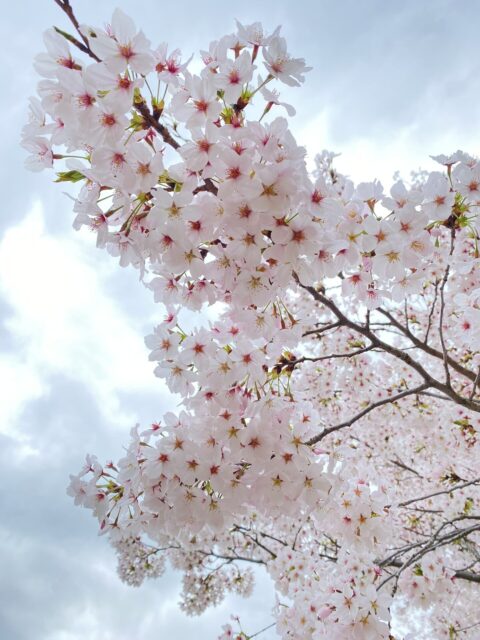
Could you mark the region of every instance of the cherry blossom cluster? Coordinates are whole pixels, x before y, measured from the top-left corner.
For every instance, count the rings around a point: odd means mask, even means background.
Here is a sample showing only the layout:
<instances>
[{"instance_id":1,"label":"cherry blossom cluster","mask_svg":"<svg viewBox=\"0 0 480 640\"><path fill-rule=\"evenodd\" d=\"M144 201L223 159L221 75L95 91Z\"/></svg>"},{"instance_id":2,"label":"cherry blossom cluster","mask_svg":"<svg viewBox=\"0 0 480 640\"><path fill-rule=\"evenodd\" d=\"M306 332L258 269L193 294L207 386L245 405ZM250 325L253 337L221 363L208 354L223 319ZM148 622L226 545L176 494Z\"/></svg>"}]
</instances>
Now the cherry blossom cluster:
<instances>
[{"instance_id":1,"label":"cherry blossom cluster","mask_svg":"<svg viewBox=\"0 0 480 640\"><path fill-rule=\"evenodd\" d=\"M385 591L377 592L376 583L381 572L365 558L352 558L350 554L346 558L340 555L335 566L330 567L328 579L321 578L315 566L302 566L302 560L294 564L295 571L305 572L303 576L305 584L290 594L295 606L280 608L278 625L284 637L305 640L309 638L317 639L368 638L389 638L389 628L391 596Z\"/></svg>"},{"instance_id":2,"label":"cherry blossom cluster","mask_svg":"<svg viewBox=\"0 0 480 640\"><path fill-rule=\"evenodd\" d=\"M30 169L55 168L58 182L76 183L74 228L91 228L99 248L106 249L123 266L132 265L162 308L161 318L145 341L157 374L181 400L182 408L145 429L134 427L123 458L103 465L92 455L67 489L76 503L90 509L118 552L120 577L132 586L163 573L166 559L184 575L181 609L195 615L220 602L228 591L250 596L254 583L250 565L266 566L280 600L273 616L282 638L401 638L416 626L407 619L428 619L430 637L475 638L477 620L464 624L443 606L448 598L457 597L466 610L474 595L471 585L480 581L479 553L480 303L479 252L480 161L463 152L434 157L440 169L395 182L387 193L380 181L356 184L335 170L333 153L319 153L313 175L306 170L306 150L297 144L288 126L295 109L279 99L278 85L300 86L309 67L290 54L279 28L268 35L258 23L242 26L211 44L194 63L165 43L154 46L118 8L106 28L79 24L68 1L58 0L76 33L55 29L45 32L45 50L34 63L41 78L22 137ZM236 637L229 624L221 637ZM203 312L192 329L193 312Z\"/></svg>"},{"instance_id":3,"label":"cherry blossom cluster","mask_svg":"<svg viewBox=\"0 0 480 640\"><path fill-rule=\"evenodd\" d=\"M118 539L113 544L116 550L118 558L118 573L122 581L132 586L140 586L145 578L155 578L160 576L164 573L165 567L165 558L157 553L156 549L150 547L142 542L140 538L131 537Z\"/></svg>"},{"instance_id":4,"label":"cherry blossom cluster","mask_svg":"<svg viewBox=\"0 0 480 640\"><path fill-rule=\"evenodd\" d=\"M206 573L203 569L199 574L189 570L184 574L182 600L179 607L190 615L199 615L210 606L219 604L224 598L228 591L244 597L249 597L252 593L254 582L253 570L247 568L241 571L232 566L229 570L215 568Z\"/></svg>"}]
</instances>

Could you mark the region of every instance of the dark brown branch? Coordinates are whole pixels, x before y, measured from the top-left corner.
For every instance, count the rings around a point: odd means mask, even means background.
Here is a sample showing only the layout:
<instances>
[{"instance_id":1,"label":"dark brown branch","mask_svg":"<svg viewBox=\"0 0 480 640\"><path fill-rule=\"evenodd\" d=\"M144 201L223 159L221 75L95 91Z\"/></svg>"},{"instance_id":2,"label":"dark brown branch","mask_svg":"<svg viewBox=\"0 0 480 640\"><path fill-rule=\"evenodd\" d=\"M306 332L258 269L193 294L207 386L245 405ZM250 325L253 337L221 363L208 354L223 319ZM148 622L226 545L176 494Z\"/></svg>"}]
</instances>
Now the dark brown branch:
<instances>
[{"instance_id":1,"label":"dark brown branch","mask_svg":"<svg viewBox=\"0 0 480 640\"><path fill-rule=\"evenodd\" d=\"M480 404L473 401L460 395L447 384L441 382L432 377L424 367L407 353L403 349L397 348L378 338L378 336L366 327L356 323L345 316L338 308L335 303L311 286L305 285L301 283L296 273L293 273L294 278L299 285L311 294L313 298L328 308L335 315L342 325L348 327L366 337L370 340L373 345L390 354L402 361L420 374L427 386L425 388L432 387L442 392L447 396L451 398L458 404L476 412L480 412ZM420 347L423 347L422 342Z\"/></svg>"},{"instance_id":2,"label":"dark brown branch","mask_svg":"<svg viewBox=\"0 0 480 640\"><path fill-rule=\"evenodd\" d=\"M250 539L252 542L265 551L274 559L278 556L274 552L261 542L258 540L258 536L257 532L251 530L246 528L239 525L235 525L234 530L240 532L244 536ZM267 534L260 534L265 536Z\"/></svg>"},{"instance_id":3,"label":"dark brown branch","mask_svg":"<svg viewBox=\"0 0 480 640\"><path fill-rule=\"evenodd\" d=\"M173 137L165 126L161 124L157 118L151 113L146 102L143 100L138 100L134 105L136 109L143 117L145 124L157 131L166 143L176 150L181 146Z\"/></svg>"},{"instance_id":4,"label":"dark brown branch","mask_svg":"<svg viewBox=\"0 0 480 640\"><path fill-rule=\"evenodd\" d=\"M83 42L83 44L73 36L62 31L55 27L55 30L63 36L80 50L98 62L101 62L100 58L92 51L87 37L81 32L78 20L74 14L73 9L70 4L69 0L54 0L55 2L67 16L77 32L80 36Z\"/></svg>"},{"instance_id":5,"label":"dark brown branch","mask_svg":"<svg viewBox=\"0 0 480 640\"><path fill-rule=\"evenodd\" d=\"M324 429L321 433L307 441L305 444L310 445L314 445L331 433L350 426L373 410L381 406L394 402L410 395L417 394L428 388L429 384L425 383L412 389L409 389L393 396L391 396L375 403L373 403L357 414L348 420L340 424Z\"/></svg>"},{"instance_id":6,"label":"dark brown branch","mask_svg":"<svg viewBox=\"0 0 480 640\"><path fill-rule=\"evenodd\" d=\"M454 402L454 400L453 399L446 396L441 395L427 391L423 391L418 395L423 395L441 400L450 402Z\"/></svg>"},{"instance_id":7,"label":"dark brown branch","mask_svg":"<svg viewBox=\"0 0 480 640\"><path fill-rule=\"evenodd\" d=\"M396 459L391 459L390 462L391 463L405 470L409 471L414 474L420 478L423 478L423 476L413 468L407 465L398 458Z\"/></svg>"},{"instance_id":8,"label":"dark brown branch","mask_svg":"<svg viewBox=\"0 0 480 640\"><path fill-rule=\"evenodd\" d=\"M476 583L480 583L480 575L469 571L460 570L455 572L454 578ZM393 560L386 566L390 566L398 568L402 568L402 562L399 560Z\"/></svg>"},{"instance_id":9,"label":"dark brown branch","mask_svg":"<svg viewBox=\"0 0 480 640\"><path fill-rule=\"evenodd\" d=\"M451 387L451 379L448 360L448 356L443 329L443 324L445 308L444 290L447 283L450 271L450 263L448 263L440 286L440 299L439 330L439 335L442 348L442 352L445 372L445 384L449 387ZM449 256L452 256L454 249L455 229L452 227L451 234L451 246Z\"/></svg>"},{"instance_id":10,"label":"dark brown branch","mask_svg":"<svg viewBox=\"0 0 480 640\"><path fill-rule=\"evenodd\" d=\"M469 400L473 400L475 396L476 389L480 381L480 366L477 373L477 374L473 383L472 390L469 396Z\"/></svg>"},{"instance_id":11,"label":"dark brown branch","mask_svg":"<svg viewBox=\"0 0 480 640\"><path fill-rule=\"evenodd\" d=\"M439 495L448 494L454 491L456 491L472 485L479 484L480 482L480 478L476 478L476 479L466 482L460 485L457 485L446 490L442 490L416 498L400 503L396 506L403 507L412 504L416 502L425 500Z\"/></svg>"},{"instance_id":12,"label":"dark brown branch","mask_svg":"<svg viewBox=\"0 0 480 640\"><path fill-rule=\"evenodd\" d=\"M386 584L393 578L397 579L403 571L429 553L439 548L462 539L466 539L468 535L480 530L480 524L477 523L463 529L455 529L440 537L438 537L441 530L457 521L467 519L478 519L471 517L463 516L443 524L428 541L423 541L410 545L409 547L398 550L387 559L379 563L380 566L388 566L397 561L396 557L416 547L421 548L409 558L402 563L399 559L398 561L400 567L398 571L390 575L382 581L378 587L379 589Z\"/></svg>"},{"instance_id":13,"label":"dark brown branch","mask_svg":"<svg viewBox=\"0 0 480 640\"><path fill-rule=\"evenodd\" d=\"M480 583L480 574L476 573L466 570L457 570L454 574L453 578L463 580L475 583ZM385 561L380 560L376 560L376 563L380 566L389 567L402 568L404 563L400 560L396 559L387 559L387 563L385 565ZM322 553L318 553L319 557L321 557L335 563L339 560L336 556L332 556L328 554ZM475 564L477 563L473 563L472 566ZM394 577L393 575L389 577ZM428 551L424 554L428 553Z\"/></svg>"},{"instance_id":14,"label":"dark brown branch","mask_svg":"<svg viewBox=\"0 0 480 640\"><path fill-rule=\"evenodd\" d=\"M370 345L370 346L363 348L353 352L341 354L331 354L323 356L311 357L305 356L295 360L288 361L285 366L294 366L301 363L306 362L315 362L333 359L342 358L348 358L356 356L372 350L374 346Z\"/></svg>"},{"instance_id":15,"label":"dark brown branch","mask_svg":"<svg viewBox=\"0 0 480 640\"><path fill-rule=\"evenodd\" d=\"M424 339L424 344L427 345L430 331L431 329L432 324L433 314L435 310L436 303L438 296L438 280L437 280L434 285L435 289L434 297L430 310L428 318L427 328Z\"/></svg>"},{"instance_id":16,"label":"dark brown branch","mask_svg":"<svg viewBox=\"0 0 480 640\"><path fill-rule=\"evenodd\" d=\"M378 307L377 311L389 319L391 323L401 331L405 336L409 338L414 345L427 354L443 360L443 355L441 351L433 348L420 340L404 326L390 313L384 309ZM468 369L462 366L456 361L454 359L447 355L447 361L450 367L465 377L473 381L475 378L475 373Z\"/></svg>"},{"instance_id":17,"label":"dark brown branch","mask_svg":"<svg viewBox=\"0 0 480 640\"><path fill-rule=\"evenodd\" d=\"M336 323L329 324L319 329L315 329L307 331L301 335L303 336L301 337L305 337L309 335L320 335L329 330L337 328L341 326L341 322L334 322Z\"/></svg>"},{"instance_id":18,"label":"dark brown branch","mask_svg":"<svg viewBox=\"0 0 480 640\"><path fill-rule=\"evenodd\" d=\"M216 559L223 559L229 562L240 561L249 562L259 564L267 564L264 560L256 558L250 558L245 556L241 556L235 553L231 556L222 554L217 554L216 552L212 551L195 550L195 553L198 553L206 557L212 557Z\"/></svg>"},{"instance_id":19,"label":"dark brown branch","mask_svg":"<svg viewBox=\"0 0 480 640\"><path fill-rule=\"evenodd\" d=\"M204 184L197 187L193 192L194 195L200 192L205 191L212 193L217 196L218 190L216 186L211 178L203 178L204 182Z\"/></svg>"},{"instance_id":20,"label":"dark brown branch","mask_svg":"<svg viewBox=\"0 0 480 640\"><path fill-rule=\"evenodd\" d=\"M88 40L81 31L79 25L78 21L75 16L69 0L54 0L59 7L64 11L83 40L83 44L73 36L58 29L55 29L80 50L88 55L98 62L102 62L91 49ZM176 150L181 146L171 134L167 127L160 123L158 119L149 109L147 104L143 99L134 103L135 109L142 115L145 125L152 128L160 134L164 142ZM213 182L210 178L206 178L203 185L196 190L195 193L204 190L216 194L218 190Z\"/></svg>"},{"instance_id":21,"label":"dark brown branch","mask_svg":"<svg viewBox=\"0 0 480 640\"><path fill-rule=\"evenodd\" d=\"M146 102L142 99L133 103L137 111L141 114L146 125L158 132L166 144L177 150L181 147L180 143L174 138L166 126L160 123L158 117L151 113ZM214 182L209 178L204 178L204 184L196 188L193 192L195 194L203 191L207 191L215 195L219 192Z\"/></svg>"},{"instance_id":22,"label":"dark brown branch","mask_svg":"<svg viewBox=\"0 0 480 640\"><path fill-rule=\"evenodd\" d=\"M234 531L238 531L238 532L252 540L256 544L262 548L269 553L272 557L276 557L276 554L270 549L264 545L258 540L258 536L270 539L284 546L288 546L287 542L276 537L270 534L260 531L256 531L246 527L239 525L234 525Z\"/></svg>"}]
</instances>

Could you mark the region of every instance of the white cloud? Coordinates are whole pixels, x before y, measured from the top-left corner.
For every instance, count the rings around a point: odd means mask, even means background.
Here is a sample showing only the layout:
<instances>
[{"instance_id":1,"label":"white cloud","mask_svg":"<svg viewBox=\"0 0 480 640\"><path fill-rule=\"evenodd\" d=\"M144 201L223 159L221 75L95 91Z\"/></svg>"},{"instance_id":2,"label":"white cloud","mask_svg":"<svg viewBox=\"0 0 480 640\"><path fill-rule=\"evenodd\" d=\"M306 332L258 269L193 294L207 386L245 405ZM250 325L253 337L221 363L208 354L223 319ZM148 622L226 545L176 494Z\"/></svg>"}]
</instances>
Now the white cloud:
<instances>
[{"instance_id":1,"label":"white cloud","mask_svg":"<svg viewBox=\"0 0 480 640\"><path fill-rule=\"evenodd\" d=\"M2 401L0 404L0 433L13 436L13 425L18 417L20 410L28 402L38 399L44 392L45 388L37 372L33 371L26 362L19 362L17 358L9 356L4 356L0 362L0 387L2 391Z\"/></svg>"},{"instance_id":2,"label":"white cloud","mask_svg":"<svg viewBox=\"0 0 480 640\"><path fill-rule=\"evenodd\" d=\"M0 243L0 293L10 305L10 314L4 323L13 348L0 359L0 430L8 433L1 460L3 525L7 527L6 537L0 530L3 602L0 606L0 637L24 640L101 640L215 638L230 612L239 612L247 630L253 632L268 624L271 595L268 578L264 578L251 601L231 600L198 619L188 619L176 609L179 579L171 576L133 591L120 583L114 571L114 560L103 539L96 539L94 522L69 502L64 495L70 469L89 447L113 449L126 440L133 416L126 413L124 400L131 393L131 406L144 402L145 415L157 411L166 394L148 362L141 335L156 321L154 304L131 314L138 294L121 294L128 277L106 254L94 250L92 239L72 232L58 237L48 233L41 205L24 216L31 191L37 188L44 203L53 197L46 175L21 174L22 153L17 147L18 132L25 117L26 98L37 80L30 71L33 56L41 47L40 31L53 23L67 26L53 1L27 12L21 3L13 3L3 17L0 29L7 43L0 75L14 97L1 106L4 124L3 208L17 218ZM475 153L479 143L476 57L471 53L478 22L478 3L464 3L461 11L451 10L453 2L430 0L404 7L375 2L308 0L294 13L288 0L246 0L238 10L241 21L263 20L267 30L283 21L293 55L305 56L315 67L302 90L282 90L282 97L295 105L299 113L293 123L299 144L306 144L311 155L324 148L343 153L336 166L357 181L379 178L388 186L393 171L427 166L429 153L449 152L460 146ZM191 24L173 18L167 25L153 19L142 24L155 43L168 39L171 47L181 46L186 56L233 27L233 15L203 4L185 2ZM77 1L79 18L89 24L103 24L117 5L135 16L138 0ZM148 0L141 4L145 15L159 16L158 3ZM123 431L115 441L105 425L111 422ZM25 465L17 458L37 452ZM263 640L274 637L274 631L259 636Z\"/></svg>"},{"instance_id":3,"label":"white cloud","mask_svg":"<svg viewBox=\"0 0 480 640\"><path fill-rule=\"evenodd\" d=\"M18 224L7 231L0 245L0 292L11 308L11 313L3 323L17 346L15 354L0 364L0 380L4 381L7 399L0 410L0 420L4 425L11 424L23 404L47 391L44 381L52 373L63 373L84 384L93 392L105 416L118 423L131 425L132 416L122 415L118 400L119 392L166 393L161 382L153 376L141 331L122 310L107 290L112 270L118 271L118 267L112 259L97 252L92 244L73 232L66 236L52 236L45 231L42 207L38 203Z\"/></svg>"}]
</instances>

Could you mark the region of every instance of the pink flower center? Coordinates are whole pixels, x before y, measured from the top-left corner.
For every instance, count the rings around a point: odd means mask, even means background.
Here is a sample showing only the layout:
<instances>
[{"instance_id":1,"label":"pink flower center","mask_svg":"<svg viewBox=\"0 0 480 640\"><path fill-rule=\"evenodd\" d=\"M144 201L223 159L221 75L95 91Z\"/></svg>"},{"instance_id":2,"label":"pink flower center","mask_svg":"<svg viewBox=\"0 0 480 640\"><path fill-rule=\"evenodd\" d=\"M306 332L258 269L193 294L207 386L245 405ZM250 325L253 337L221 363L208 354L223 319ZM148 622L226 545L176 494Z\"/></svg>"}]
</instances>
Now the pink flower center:
<instances>
[{"instance_id":1,"label":"pink flower center","mask_svg":"<svg viewBox=\"0 0 480 640\"><path fill-rule=\"evenodd\" d=\"M103 114L102 117L101 122L103 126L110 127L114 126L117 122L114 114Z\"/></svg>"},{"instance_id":2,"label":"pink flower center","mask_svg":"<svg viewBox=\"0 0 480 640\"><path fill-rule=\"evenodd\" d=\"M130 44L126 44L128 45L120 45L119 47L119 51L120 55L128 61L129 59L135 55Z\"/></svg>"},{"instance_id":3,"label":"pink flower center","mask_svg":"<svg viewBox=\"0 0 480 640\"><path fill-rule=\"evenodd\" d=\"M233 69L229 74L229 83L232 84L239 84L241 80L240 76L237 70Z\"/></svg>"},{"instance_id":4,"label":"pink flower center","mask_svg":"<svg viewBox=\"0 0 480 640\"><path fill-rule=\"evenodd\" d=\"M95 101L93 97L87 93L82 95L78 96L78 102L79 106L86 108L87 108L93 105L94 101Z\"/></svg>"},{"instance_id":5,"label":"pink flower center","mask_svg":"<svg viewBox=\"0 0 480 640\"><path fill-rule=\"evenodd\" d=\"M207 102L203 100L197 100L199 101L194 101L195 106L198 112L199 111L205 113L207 112L208 106L208 102Z\"/></svg>"},{"instance_id":6,"label":"pink flower center","mask_svg":"<svg viewBox=\"0 0 480 640\"><path fill-rule=\"evenodd\" d=\"M305 233L303 229L298 229L300 230L292 230L292 241L294 242L301 243L305 241L306 237L305 238Z\"/></svg>"},{"instance_id":7,"label":"pink flower center","mask_svg":"<svg viewBox=\"0 0 480 640\"><path fill-rule=\"evenodd\" d=\"M132 81L126 76L120 76L117 83L117 87L120 89L125 90L129 90L132 84Z\"/></svg>"},{"instance_id":8,"label":"pink flower center","mask_svg":"<svg viewBox=\"0 0 480 640\"><path fill-rule=\"evenodd\" d=\"M167 62L167 67L168 71L172 74L176 74L180 71L180 67L177 62L173 59L169 59Z\"/></svg>"},{"instance_id":9,"label":"pink flower center","mask_svg":"<svg viewBox=\"0 0 480 640\"><path fill-rule=\"evenodd\" d=\"M227 170L227 178L235 180L240 177L241 173L240 168L238 167L232 167Z\"/></svg>"},{"instance_id":10,"label":"pink flower center","mask_svg":"<svg viewBox=\"0 0 480 640\"><path fill-rule=\"evenodd\" d=\"M112 159L112 163L115 167L119 167L120 166L125 162L125 158L123 154L117 152L113 154Z\"/></svg>"},{"instance_id":11,"label":"pink flower center","mask_svg":"<svg viewBox=\"0 0 480 640\"><path fill-rule=\"evenodd\" d=\"M57 59L57 63L61 66L71 69L73 69L75 66L74 60L70 57L66 58L61 58Z\"/></svg>"},{"instance_id":12,"label":"pink flower center","mask_svg":"<svg viewBox=\"0 0 480 640\"><path fill-rule=\"evenodd\" d=\"M211 143L207 141L209 140L204 139L202 140L197 141L197 145L200 151L207 153L208 153L209 150L211 146Z\"/></svg>"}]
</instances>

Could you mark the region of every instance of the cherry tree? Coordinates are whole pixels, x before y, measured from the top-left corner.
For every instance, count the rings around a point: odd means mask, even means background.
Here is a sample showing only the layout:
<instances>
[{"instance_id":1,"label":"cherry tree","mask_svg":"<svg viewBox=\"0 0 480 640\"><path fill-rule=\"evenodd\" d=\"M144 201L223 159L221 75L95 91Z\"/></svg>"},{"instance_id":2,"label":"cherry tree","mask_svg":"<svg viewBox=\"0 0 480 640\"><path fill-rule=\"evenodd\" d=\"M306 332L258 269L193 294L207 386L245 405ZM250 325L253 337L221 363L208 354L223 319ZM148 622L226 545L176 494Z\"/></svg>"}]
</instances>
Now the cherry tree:
<instances>
[{"instance_id":1,"label":"cherry tree","mask_svg":"<svg viewBox=\"0 0 480 640\"><path fill-rule=\"evenodd\" d=\"M479 250L480 162L463 151L435 158L439 170L396 181L387 192L378 180L356 185L334 168L334 154L324 151L317 155L313 175L306 170L305 153L288 128L294 108L280 99L279 86L299 87L309 67L290 53L279 28L268 34L260 24L236 24L236 31L212 42L193 65L168 43L153 44L119 8L106 28L80 24L68 0L55 0L71 22L70 33L53 27L44 34L46 52L36 56L35 67L41 78L23 134L30 169L54 168L59 183L76 183L73 227L94 230L97 244L125 266L133 266L160 306L159 323L145 339L156 374L182 401L181 409L146 427L134 426L123 459L102 463L92 454L67 488L76 504L90 509L117 552L119 577L132 586L162 574L167 562L183 573L182 610L197 615L232 592L248 597L252 591L256 567L263 567L272 579L278 597L271 624L284 640L478 638L480 621L477 603L480 578L480 305ZM218 628L221 639L253 637L236 624ZM198 319L194 329L185 329L185 317Z\"/></svg>"}]
</instances>

